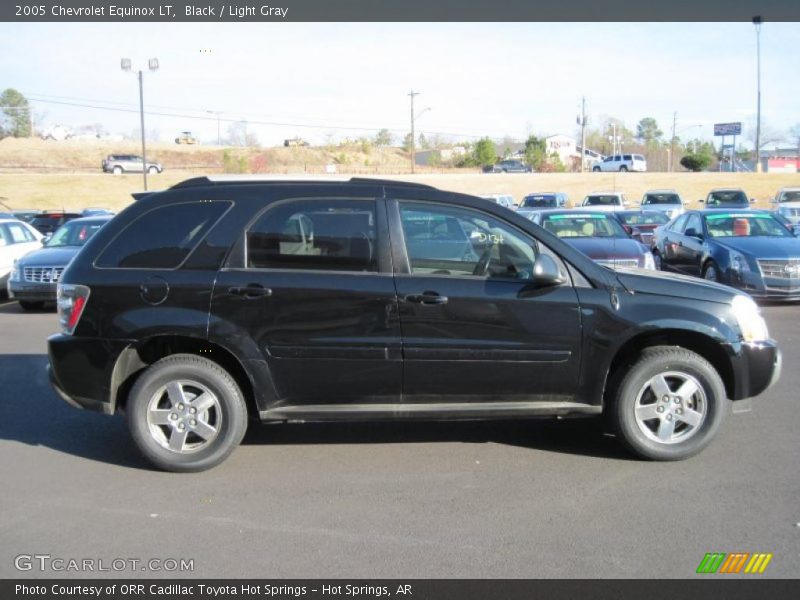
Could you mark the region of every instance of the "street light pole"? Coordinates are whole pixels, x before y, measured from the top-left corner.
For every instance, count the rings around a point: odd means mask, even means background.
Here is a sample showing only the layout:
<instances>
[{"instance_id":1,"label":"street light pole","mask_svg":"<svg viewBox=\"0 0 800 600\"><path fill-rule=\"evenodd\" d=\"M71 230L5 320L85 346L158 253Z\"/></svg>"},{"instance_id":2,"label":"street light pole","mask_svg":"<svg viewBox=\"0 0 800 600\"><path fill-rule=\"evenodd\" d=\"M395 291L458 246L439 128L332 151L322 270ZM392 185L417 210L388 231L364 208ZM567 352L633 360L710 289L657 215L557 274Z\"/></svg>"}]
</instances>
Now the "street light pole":
<instances>
[{"instance_id":1,"label":"street light pole","mask_svg":"<svg viewBox=\"0 0 800 600\"><path fill-rule=\"evenodd\" d=\"M139 69L137 72L139 88L140 112L141 141L142 149L142 161L143 175L144 191L147 191L147 176L148 168L146 156L146 139L144 115L143 104L143 70ZM132 67L131 59L123 58L121 61L121 69L126 72L130 72ZM159 67L158 59L152 58L148 60L148 67L151 72L155 72Z\"/></svg>"},{"instance_id":2,"label":"street light pole","mask_svg":"<svg viewBox=\"0 0 800 600\"><path fill-rule=\"evenodd\" d=\"M409 94L410 100L411 131L411 144L410 148L411 158L411 174L415 173L415 143L416 145L415 136L415 124L414 101L415 96L419 95L421 93L416 92L412 89Z\"/></svg>"},{"instance_id":3,"label":"street light pole","mask_svg":"<svg viewBox=\"0 0 800 600\"><path fill-rule=\"evenodd\" d=\"M756 30L757 46L757 112L756 127L755 150L755 165L757 174L761 172L760 147L761 112L761 77L760 44L760 33L762 21L761 16L754 16L752 20Z\"/></svg>"}]
</instances>

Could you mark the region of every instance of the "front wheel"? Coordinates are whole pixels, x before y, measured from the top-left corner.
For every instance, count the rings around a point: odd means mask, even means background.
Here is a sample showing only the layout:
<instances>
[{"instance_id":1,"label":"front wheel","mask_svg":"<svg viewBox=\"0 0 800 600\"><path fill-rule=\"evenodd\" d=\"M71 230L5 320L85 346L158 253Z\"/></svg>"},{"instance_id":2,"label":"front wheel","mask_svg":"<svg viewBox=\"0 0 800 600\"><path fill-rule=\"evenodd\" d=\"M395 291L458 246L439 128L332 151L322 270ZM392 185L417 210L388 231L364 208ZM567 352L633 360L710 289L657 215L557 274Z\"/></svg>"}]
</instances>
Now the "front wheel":
<instances>
[{"instance_id":1,"label":"front wheel","mask_svg":"<svg viewBox=\"0 0 800 600\"><path fill-rule=\"evenodd\" d=\"M627 172L628 170L627 166L623 165L619 168L620 173L621 172Z\"/></svg>"},{"instance_id":2,"label":"front wheel","mask_svg":"<svg viewBox=\"0 0 800 600\"><path fill-rule=\"evenodd\" d=\"M179 354L161 359L145 370L131 389L126 408L129 430L138 448L149 461L161 469L178 472L196 472L211 468L222 462L239 444L247 427L247 410L241 390L230 374L213 361L193 355Z\"/></svg>"},{"instance_id":3,"label":"front wheel","mask_svg":"<svg viewBox=\"0 0 800 600\"><path fill-rule=\"evenodd\" d=\"M595 167L591 170L593 170L593 172L600 172L601 170L601 168L599 167Z\"/></svg>"},{"instance_id":4,"label":"front wheel","mask_svg":"<svg viewBox=\"0 0 800 600\"><path fill-rule=\"evenodd\" d=\"M157 167L153 166L150 166L148 169L148 173L151 174L155 174L159 172Z\"/></svg>"},{"instance_id":5,"label":"front wheel","mask_svg":"<svg viewBox=\"0 0 800 600\"><path fill-rule=\"evenodd\" d=\"M121 175L123 172L123 168L120 166L114 166L112 170L114 175Z\"/></svg>"},{"instance_id":6,"label":"front wheel","mask_svg":"<svg viewBox=\"0 0 800 600\"><path fill-rule=\"evenodd\" d=\"M719 269L716 263L710 260L705 266L703 270L703 278L709 281L718 282L720 278L719 273Z\"/></svg>"},{"instance_id":7,"label":"front wheel","mask_svg":"<svg viewBox=\"0 0 800 600\"><path fill-rule=\"evenodd\" d=\"M654 250L653 255L655 270L659 271L663 270L663 265L662 258L659 251L655 251Z\"/></svg>"},{"instance_id":8,"label":"front wheel","mask_svg":"<svg viewBox=\"0 0 800 600\"><path fill-rule=\"evenodd\" d=\"M723 382L714 367L700 355L680 347L656 346L644 350L637 361L616 374L608 397L610 417L623 444L640 457L653 460L681 460L698 453L709 444L720 428L728 412L728 402Z\"/></svg>"}]
</instances>

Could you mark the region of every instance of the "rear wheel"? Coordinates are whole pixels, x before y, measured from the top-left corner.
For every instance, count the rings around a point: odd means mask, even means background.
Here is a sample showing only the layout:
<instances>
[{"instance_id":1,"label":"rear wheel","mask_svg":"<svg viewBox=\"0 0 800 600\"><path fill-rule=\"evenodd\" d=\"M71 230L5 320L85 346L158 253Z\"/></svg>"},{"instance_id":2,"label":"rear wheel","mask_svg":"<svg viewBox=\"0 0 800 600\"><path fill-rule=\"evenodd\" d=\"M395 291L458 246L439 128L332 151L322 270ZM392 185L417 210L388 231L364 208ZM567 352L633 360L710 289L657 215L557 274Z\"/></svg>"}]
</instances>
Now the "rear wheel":
<instances>
[{"instance_id":1,"label":"rear wheel","mask_svg":"<svg viewBox=\"0 0 800 600\"><path fill-rule=\"evenodd\" d=\"M158 172L158 168L154 166L150 166L148 169L148 173L151 174L159 173Z\"/></svg>"},{"instance_id":2,"label":"rear wheel","mask_svg":"<svg viewBox=\"0 0 800 600\"><path fill-rule=\"evenodd\" d=\"M655 460L681 460L696 454L708 445L718 431L728 412L728 404L723 383L715 368L700 355L679 347L658 346L645 349L635 363L617 372L610 390L609 405L610 417L623 444L640 457Z\"/></svg>"},{"instance_id":3,"label":"rear wheel","mask_svg":"<svg viewBox=\"0 0 800 600\"><path fill-rule=\"evenodd\" d=\"M247 414L245 402L239 387L229 373L210 360L192 355L180 354L162 359L150 366L139 378L131 390L126 409L129 429L136 445L148 460L161 469L179 472L194 472L208 469L222 462L239 444L246 430Z\"/></svg>"},{"instance_id":4,"label":"rear wheel","mask_svg":"<svg viewBox=\"0 0 800 600\"><path fill-rule=\"evenodd\" d=\"M114 166L113 169L113 173L116 175L121 175L123 172L123 168L120 166Z\"/></svg>"},{"instance_id":5,"label":"rear wheel","mask_svg":"<svg viewBox=\"0 0 800 600\"><path fill-rule=\"evenodd\" d=\"M20 300L19 303L20 307L25 311L29 311L40 310L44 307L44 301L26 301Z\"/></svg>"},{"instance_id":6,"label":"rear wheel","mask_svg":"<svg viewBox=\"0 0 800 600\"><path fill-rule=\"evenodd\" d=\"M600 172L601 170L601 168L596 166L597 167L593 167L593 172Z\"/></svg>"},{"instance_id":7,"label":"rear wheel","mask_svg":"<svg viewBox=\"0 0 800 600\"><path fill-rule=\"evenodd\" d=\"M620 173L621 172L627 172L628 170L627 166L623 165L619 168Z\"/></svg>"}]
</instances>

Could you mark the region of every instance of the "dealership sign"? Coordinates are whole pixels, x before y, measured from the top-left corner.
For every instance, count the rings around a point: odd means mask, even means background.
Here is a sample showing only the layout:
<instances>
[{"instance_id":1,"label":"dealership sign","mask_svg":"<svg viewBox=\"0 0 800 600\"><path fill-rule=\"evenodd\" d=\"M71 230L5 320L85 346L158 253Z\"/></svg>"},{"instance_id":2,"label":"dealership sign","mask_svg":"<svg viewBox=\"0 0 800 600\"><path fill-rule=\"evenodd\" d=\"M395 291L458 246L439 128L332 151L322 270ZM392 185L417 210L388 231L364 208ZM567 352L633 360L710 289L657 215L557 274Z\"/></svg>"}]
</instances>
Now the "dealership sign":
<instances>
[{"instance_id":1,"label":"dealership sign","mask_svg":"<svg viewBox=\"0 0 800 600\"><path fill-rule=\"evenodd\" d=\"M741 122L735 122L733 123L724 123L714 124L714 135L716 136L741 135Z\"/></svg>"}]
</instances>

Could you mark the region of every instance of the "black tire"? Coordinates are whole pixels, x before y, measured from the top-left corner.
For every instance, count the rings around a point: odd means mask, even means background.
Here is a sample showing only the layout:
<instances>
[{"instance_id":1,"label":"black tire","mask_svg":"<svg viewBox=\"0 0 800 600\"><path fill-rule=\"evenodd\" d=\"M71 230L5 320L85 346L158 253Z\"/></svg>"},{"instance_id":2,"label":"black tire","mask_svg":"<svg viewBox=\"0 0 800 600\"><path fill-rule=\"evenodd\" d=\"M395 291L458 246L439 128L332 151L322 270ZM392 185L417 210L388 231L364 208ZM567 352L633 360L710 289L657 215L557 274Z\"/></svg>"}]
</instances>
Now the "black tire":
<instances>
[{"instance_id":1,"label":"black tire","mask_svg":"<svg viewBox=\"0 0 800 600\"><path fill-rule=\"evenodd\" d=\"M608 404L609 417L621 441L628 449L641 458L666 461L681 460L696 454L706 447L718 432L729 411L729 406L724 385L718 373L710 363L699 355L683 348L672 346L657 346L644 349L634 364L618 369L609 387ZM689 415L675 416L658 404L662 399L655 397L655 403L639 404L639 408L658 407L660 415L642 420L637 417L637 402L642 392L642 400L651 400L645 396L652 393L652 388L648 387L653 379L666 373L682 374L699 386L687 411L697 408L703 417L694 428L679 420ZM677 438L668 442L655 440L661 431L660 425L667 419L674 420L672 436ZM668 376L664 379L673 387L680 383L681 379ZM678 395L678 390L671 388L671 393ZM666 404L672 405L672 400L667 397Z\"/></svg>"},{"instance_id":2,"label":"black tire","mask_svg":"<svg viewBox=\"0 0 800 600\"><path fill-rule=\"evenodd\" d=\"M659 271L664 270L663 267L663 261L659 251L655 250L652 252L654 261L655 269Z\"/></svg>"},{"instance_id":3,"label":"black tire","mask_svg":"<svg viewBox=\"0 0 800 600\"><path fill-rule=\"evenodd\" d=\"M601 172L601 168L599 167L593 167L592 171L595 172Z\"/></svg>"},{"instance_id":4,"label":"black tire","mask_svg":"<svg viewBox=\"0 0 800 600\"><path fill-rule=\"evenodd\" d=\"M117 175L121 175L124 171L124 170L121 166L117 165L118 166L114 166L112 170L113 174Z\"/></svg>"},{"instance_id":5,"label":"black tire","mask_svg":"<svg viewBox=\"0 0 800 600\"><path fill-rule=\"evenodd\" d=\"M145 457L158 468L175 472L197 472L212 468L226 459L240 443L246 430L248 419L246 404L240 388L230 374L213 361L193 355L179 354L161 359L146 369L131 389L126 406L127 421L134 442ZM179 381L185 383L203 386L217 402L207 413L215 416L216 434L210 441L203 441L201 437L189 430L187 409L183 410L180 423L186 422L186 433L182 439L188 441L195 438L201 442L199 448L187 448L182 451L167 449L159 439L168 432L170 437L178 432L174 425L166 424L156 427L150 424L148 417L156 397L166 398L159 392L169 383L175 383ZM199 394L185 403L189 405L203 394ZM162 410L179 412L174 404L169 408Z\"/></svg>"},{"instance_id":6,"label":"black tire","mask_svg":"<svg viewBox=\"0 0 800 600\"><path fill-rule=\"evenodd\" d=\"M704 265L702 273L703 279L710 281L716 282L720 282L719 266L712 260L710 260Z\"/></svg>"},{"instance_id":7,"label":"black tire","mask_svg":"<svg viewBox=\"0 0 800 600\"><path fill-rule=\"evenodd\" d=\"M148 169L148 173L150 174L154 174L159 173L159 172L158 168L154 166L150 166Z\"/></svg>"},{"instance_id":8,"label":"black tire","mask_svg":"<svg viewBox=\"0 0 800 600\"><path fill-rule=\"evenodd\" d=\"M621 172L627 172L628 170L627 166L623 165L619 168L620 173Z\"/></svg>"},{"instance_id":9,"label":"black tire","mask_svg":"<svg viewBox=\"0 0 800 600\"><path fill-rule=\"evenodd\" d=\"M28 301L20 300L19 303L20 307L25 311L29 311L40 310L44 307L44 301Z\"/></svg>"}]
</instances>

